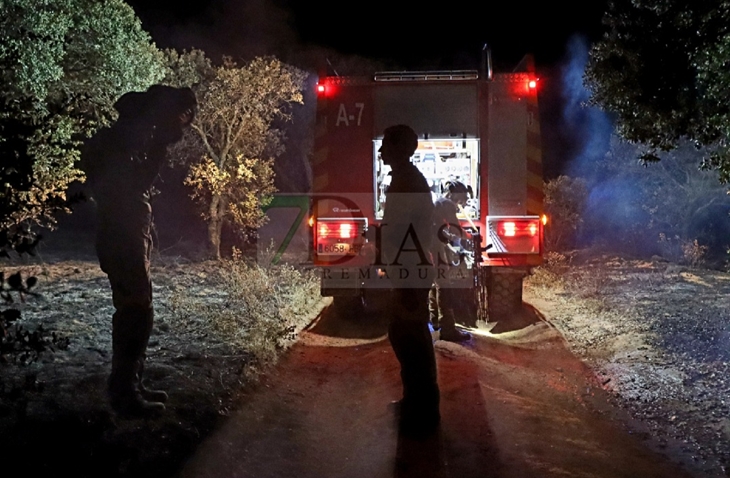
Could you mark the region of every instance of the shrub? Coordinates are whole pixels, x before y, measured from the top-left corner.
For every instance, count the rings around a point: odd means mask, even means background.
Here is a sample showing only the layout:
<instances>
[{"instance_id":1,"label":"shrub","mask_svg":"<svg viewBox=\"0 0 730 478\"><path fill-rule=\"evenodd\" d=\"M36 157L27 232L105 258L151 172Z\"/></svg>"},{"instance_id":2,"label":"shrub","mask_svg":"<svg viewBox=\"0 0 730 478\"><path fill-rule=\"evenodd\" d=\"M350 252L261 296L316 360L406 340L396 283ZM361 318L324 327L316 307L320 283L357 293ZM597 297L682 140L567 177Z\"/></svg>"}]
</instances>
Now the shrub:
<instances>
[{"instance_id":1,"label":"shrub","mask_svg":"<svg viewBox=\"0 0 730 478\"><path fill-rule=\"evenodd\" d=\"M221 298L214 306L199 303L184 291L177 291L171 299L171 308L177 322L184 322L186 327L198 328L200 334L208 334L240 352L252 356L251 370L275 362L281 352L289 346L309 320L311 311L320 298L318 277L311 271L301 270L289 265L263 266L242 259L238 253L231 260L220 262L220 275L219 288L216 292Z\"/></svg>"},{"instance_id":2,"label":"shrub","mask_svg":"<svg viewBox=\"0 0 730 478\"><path fill-rule=\"evenodd\" d=\"M664 233L660 233L658 242L662 257L670 261L681 264L688 265L692 267L700 267L704 265L708 249L706 245L701 245L697 239L691 240L682 240L678 235L671 238L667 237Z\"/></svg>"},{"instance_id":3,"label":"shrub","mask_svg":"<svg viewBox=\"0 0 730 478\"><path fill-rule=\"evenodd\" d=\"M42 352L68 348L69 338L57 336L55 332L48 334L41 324L35 331L26 330L22 325L21 312L12 306L0 311L0 361L5 362L12 360L22 363L34 362ZM37 282L36 277L29 277L24 281L20 271L6 278L4 273L0 273L0 297L7 305L15 302L14 295L24 302L27 295L36 295L31 290Z\"/></svg>"},{"instance_id":4,"label":"shrub","mask_svg":"<svg viewBox=\"0 0 730 478\"><path fill-rule=\"evenodd\" d=\"M545 209L550 221L546 227L545 242L547 250L564 250L574 247L576 233L583 222L583 212L588 194L586 183L582 178L572 178L562 175L555 179L548 181L544 184L545 202Z\"/></svg>"},{"instance_id":5,"label":"shrub","mask_svg":"<svg viewBox=\"0 0 730 478\"><path fill-rule=\"evenodd\" d=\"M690 241L684 241L682 244L683 261L684 263L693 267L699 267L703 266L705 262L705 258L708 248L707 246L701 245L699 244L697 239Z\"/></svg>"}]
</instances>

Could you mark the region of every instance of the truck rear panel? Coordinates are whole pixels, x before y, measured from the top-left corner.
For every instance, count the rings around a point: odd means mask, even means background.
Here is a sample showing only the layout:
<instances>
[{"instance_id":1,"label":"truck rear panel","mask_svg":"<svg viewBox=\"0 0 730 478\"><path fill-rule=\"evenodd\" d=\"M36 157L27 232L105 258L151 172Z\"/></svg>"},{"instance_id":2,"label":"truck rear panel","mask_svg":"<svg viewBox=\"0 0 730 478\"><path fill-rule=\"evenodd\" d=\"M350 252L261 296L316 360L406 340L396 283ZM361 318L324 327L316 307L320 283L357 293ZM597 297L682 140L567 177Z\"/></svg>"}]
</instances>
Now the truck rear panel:
<instances>
[{"instance_id":1,"label":"truck rear panel","mask_svg":"<svg viewBox=\"0 0 730 478\"><path fill-rule=\"evenodd\" d=\"M442 194L442 184L449 179L458 179L472 188L473 197L460 216L464 226L474 225L481 231L482 247L487 248L481 266L529 267L540 264L542 255L542 191L540 135L534 72L495 74L492 80L479 79L476 72L458 72L384 73L371 78L325 77L319 83L315 142L312 162L314 203L313 250L315 263L323 266L347 263L354 267L366 266L367 260L359 255L362 246L349 236L350 226L343 225L341 241L327 250L317 232L340 231L337 220L360 227L376 226L382 217L382 201L388 181L388 167L383 164L377 152L382 141L383 129L394 124L409 124L419 136L419 146L412 160L429 182L434 200ZM316 229L317 217L327 223L326 231ZM318 255L318 248L327 252Z\"/></svg>"}]
</instances>

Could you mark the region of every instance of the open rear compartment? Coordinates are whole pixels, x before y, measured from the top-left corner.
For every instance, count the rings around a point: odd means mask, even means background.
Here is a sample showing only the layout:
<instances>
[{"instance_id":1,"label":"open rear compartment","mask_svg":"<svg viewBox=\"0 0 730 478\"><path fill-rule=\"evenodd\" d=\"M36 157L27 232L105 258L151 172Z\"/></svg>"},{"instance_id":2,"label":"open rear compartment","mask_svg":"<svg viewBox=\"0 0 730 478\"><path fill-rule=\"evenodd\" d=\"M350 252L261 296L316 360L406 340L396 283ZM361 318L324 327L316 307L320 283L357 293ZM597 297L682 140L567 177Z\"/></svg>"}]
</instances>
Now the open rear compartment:
<instances>
[{"instance_id":1,"label":"open rear compartment","mask_svg":"<svg viewBox=\"0 0 730 478\"><path fill-rule=\"evenodd\" d=\"M419 140L418 147L411 160L424 176L430 186L433 202L445 194L445 186L448 181L460 181L468 187L471 193L466 205L458 215L461 220L476 220L480 218L480 167L479 140L474 138L466 139L448 139ZM390 183L390 167L384 164L378 152L382 144L382 139L378 139L373 142L375 207L375 220L382 220L385 203L385 193Z\"/></svg>"}]
</instances>

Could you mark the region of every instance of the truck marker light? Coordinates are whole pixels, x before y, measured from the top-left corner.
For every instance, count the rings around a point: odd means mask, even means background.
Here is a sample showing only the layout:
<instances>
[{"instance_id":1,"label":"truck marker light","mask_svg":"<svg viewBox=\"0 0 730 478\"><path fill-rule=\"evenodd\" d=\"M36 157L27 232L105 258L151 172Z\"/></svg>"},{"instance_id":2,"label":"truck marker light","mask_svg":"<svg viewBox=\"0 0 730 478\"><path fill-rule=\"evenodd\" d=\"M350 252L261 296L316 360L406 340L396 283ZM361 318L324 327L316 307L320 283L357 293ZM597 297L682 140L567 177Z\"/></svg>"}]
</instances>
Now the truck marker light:
<instances>
[{"instance_id":1,"label":"truck marker light","mask_svg":"<svg viewBox=\"0 0 730 478\"><path fill-rule=\"evenodd\" d=\"M547 224L548 220L548 219L547 215L543 214L541 217L541 221L544 227Z\"/></svg>"},{"instance_id":2,"label":"truck marker light","mask_svg":"<svg viewBox=\"0 0 730 478\"><path fill-rule=\"evenodd\" d=\"M314 225L314 216L310 216L308 220L308 223L309 227L313 227Z\"/></svg>"}]
</instances>

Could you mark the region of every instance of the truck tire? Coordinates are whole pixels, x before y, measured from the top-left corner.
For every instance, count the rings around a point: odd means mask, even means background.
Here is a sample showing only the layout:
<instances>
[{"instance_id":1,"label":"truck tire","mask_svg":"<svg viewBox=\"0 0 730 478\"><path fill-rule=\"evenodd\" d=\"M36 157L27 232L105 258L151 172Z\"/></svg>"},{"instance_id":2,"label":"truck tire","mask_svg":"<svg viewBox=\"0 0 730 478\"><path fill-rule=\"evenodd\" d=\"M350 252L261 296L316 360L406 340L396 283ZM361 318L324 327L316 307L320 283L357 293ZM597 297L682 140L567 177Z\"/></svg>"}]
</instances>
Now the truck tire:
<instances>
[{"instance_id":1,"label":"truck tire","mask_svg":"<svg viewBox=\"0 0 730 478\"><path fill-rule=\"evenodd\" d=\"M506 272L496 271L492 269L489 275L488 292L488 315L491 322L508 319L520 309L522 305L522 290L524 274L512 271Z\"/></svg>"}]
</instances>

